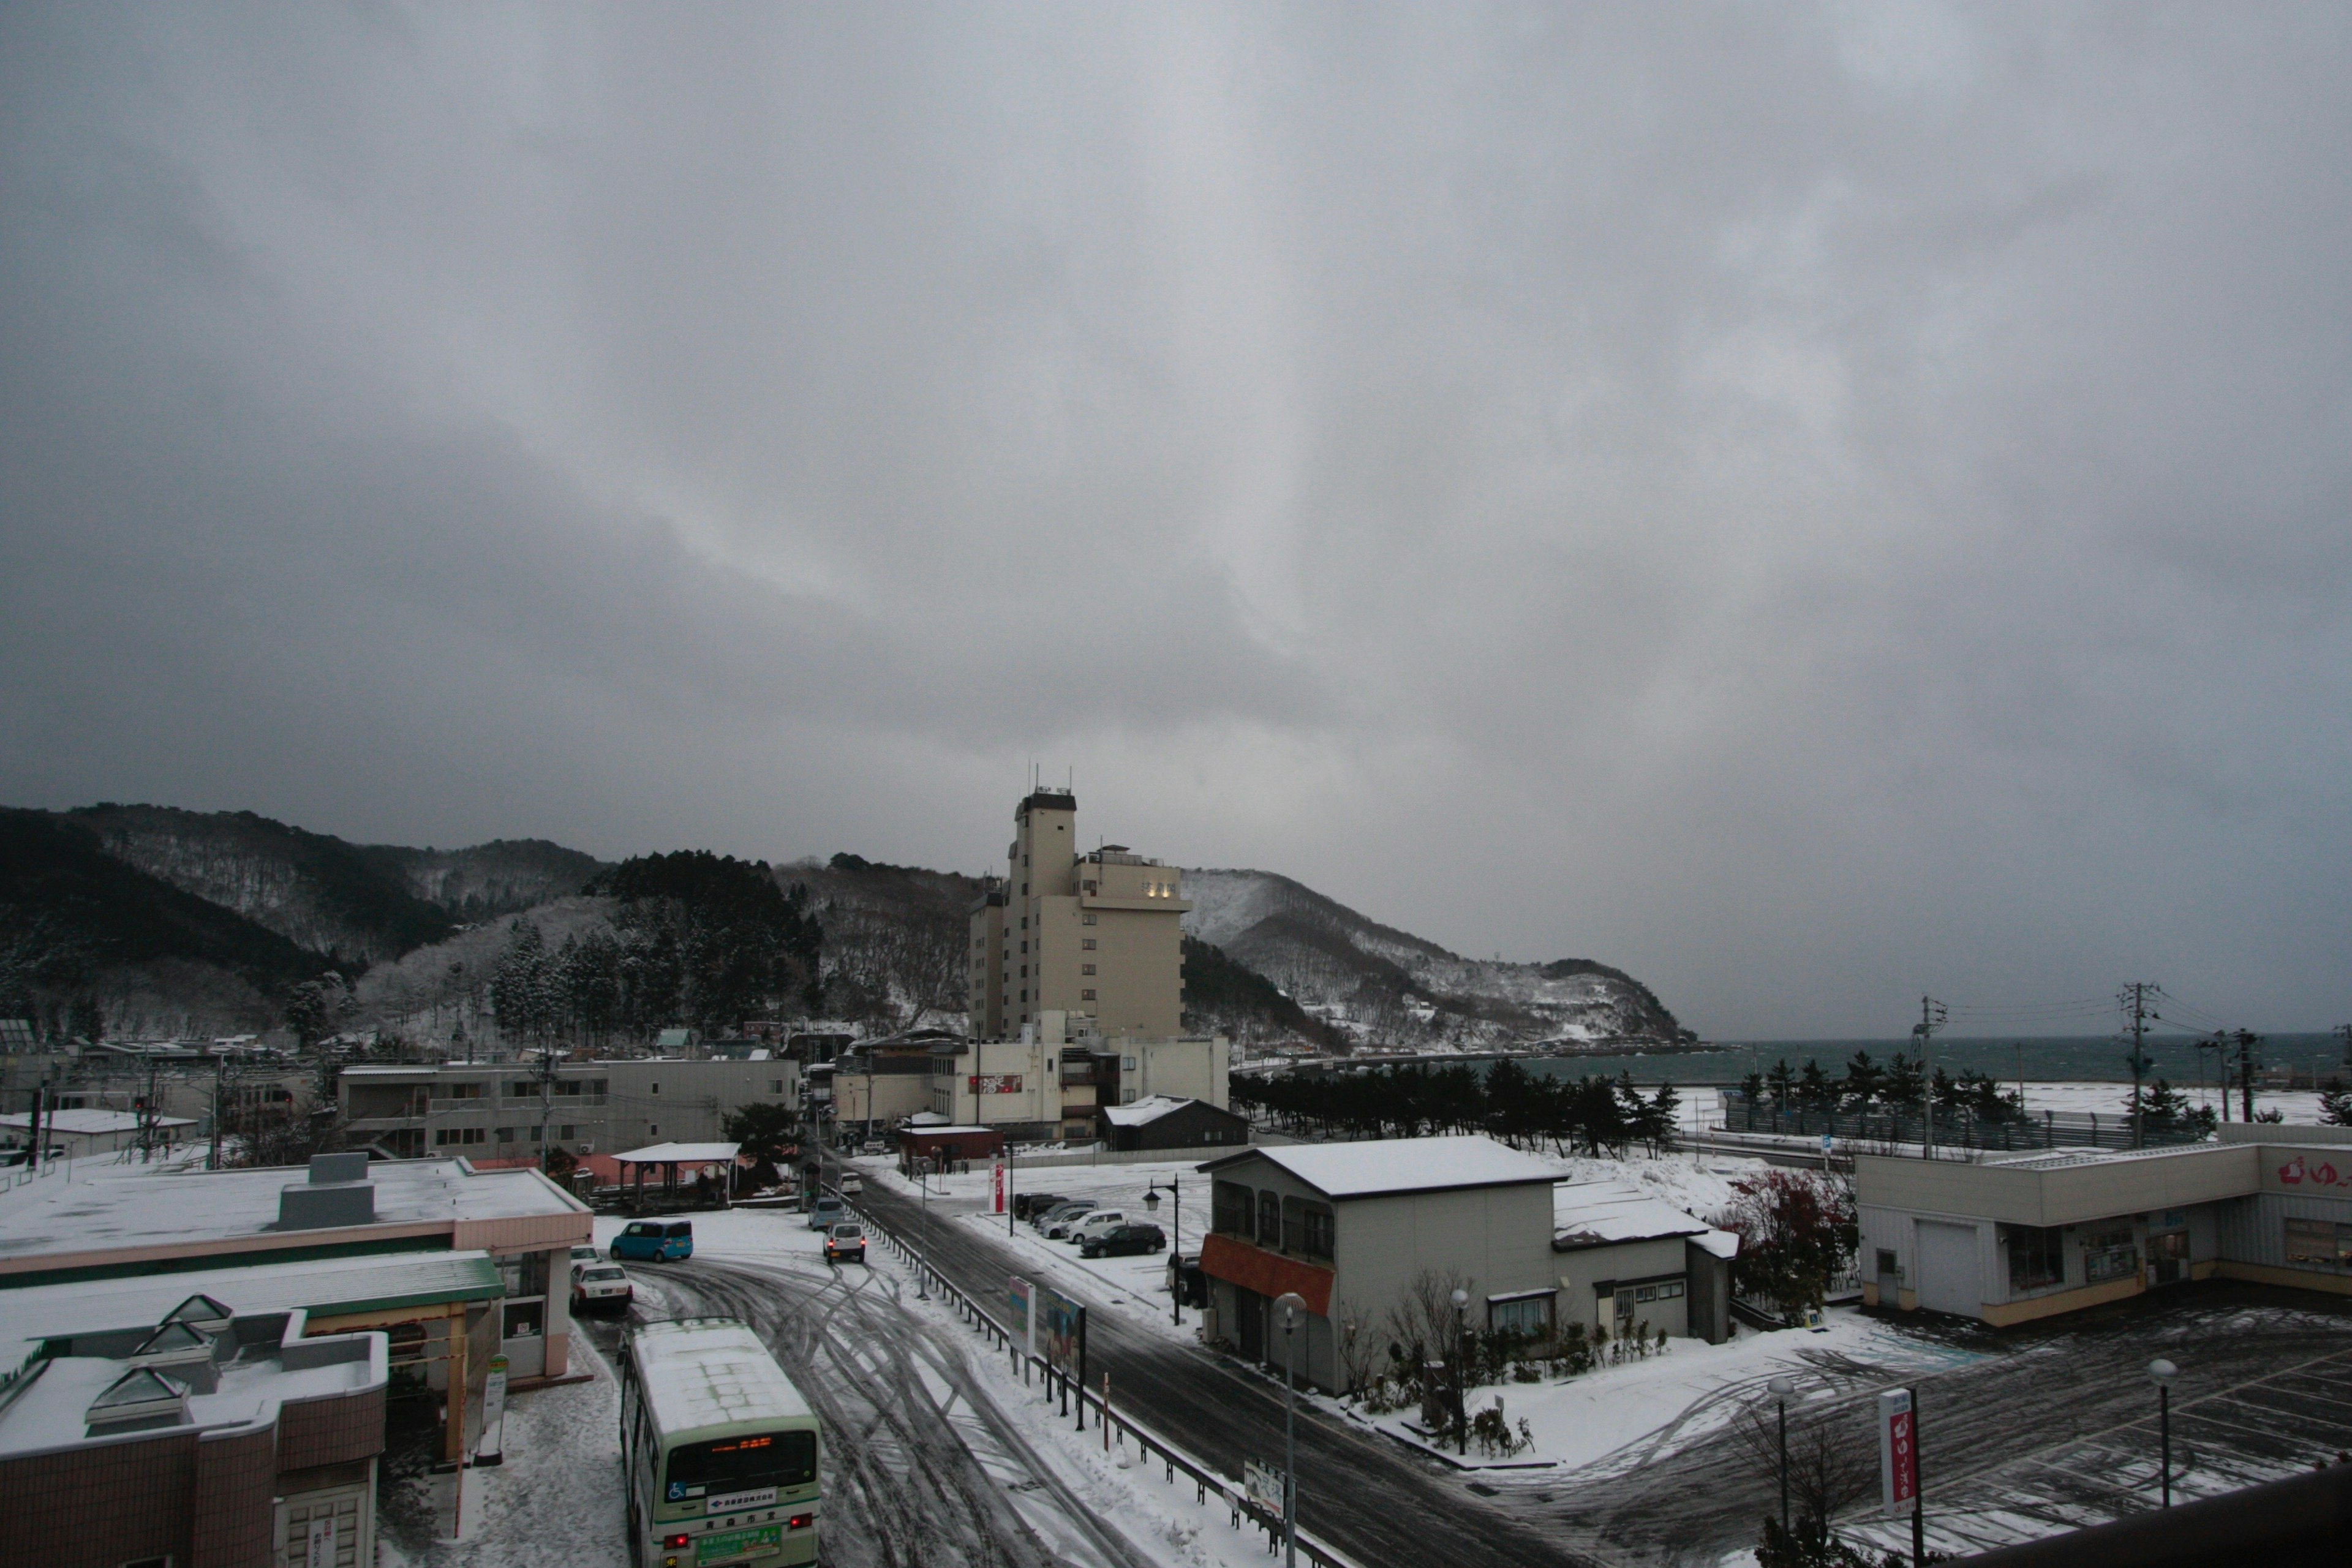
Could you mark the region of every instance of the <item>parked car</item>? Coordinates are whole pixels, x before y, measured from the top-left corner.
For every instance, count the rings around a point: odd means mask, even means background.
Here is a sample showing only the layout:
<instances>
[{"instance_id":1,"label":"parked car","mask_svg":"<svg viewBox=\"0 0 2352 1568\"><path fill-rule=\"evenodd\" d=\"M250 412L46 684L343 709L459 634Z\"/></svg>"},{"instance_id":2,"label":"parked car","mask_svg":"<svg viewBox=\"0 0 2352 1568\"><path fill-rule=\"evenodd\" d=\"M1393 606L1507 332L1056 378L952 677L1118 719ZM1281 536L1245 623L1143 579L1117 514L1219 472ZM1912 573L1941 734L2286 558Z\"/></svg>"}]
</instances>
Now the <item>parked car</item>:
<instances>
[{"instance_id":1,"label":"parked car","mask_svg":"<svg viewBox=\"0 0 2352 1568\"><path fill-rule=\"evenodd\" d=\"M861 1195L863 1192L863 1178L858 1173L844 1171L837 1184L838 1192L845 1197Z\"/></svg>"},{"instance_id":2,"label":"parked car","mask_svg":"<svg viewBox=\"0 0 2352 1568\"><path fill-rule=\"evenodd\" d=\"M1167 1246L1165 1234L1153 1223L1113 1225L1100 1231L1083 1234L1079 1242L1081 1256L1088 1258L1158 1252Z\"/></svg>"},{"instance_id":3,"label":"parked car","mask_svg":"<svg viewBox=\"0 0 2352 1568\"><path fill-rule=\"evenodd\" d=\"M1067 1228L1066 1238L1074 1243L1081 1242L1088 1237L1128 1223L1140 1223L1136 1216L1131 1216L1121 1209L1093 1209Z\"/></svg>"},{"instance_id":4,"label":"parked car","mask_svg":"<svg viewBox=\"0 0 2352 1568\"><path fill-rule=\"evenodd\" d=\"M866 1242L859 1224L845 1222L833 1225L826 1233L824 1248L826 1262L835 1264L846 1261L866 1262Z\"/></svg>"},{"instance_id":5,"label":"parked car","mask_svg":"<svg viewBox=\"0 0 2352 1568\"><path fill-rule=\"evenodd\" d=\"M693 1250L692 1224L687 1221L634 1221L610 1243L611 1260L668 1261L691 1258Z\"/></svg>"},{"instance_id":6,"label":"parked car","mask_svg":"<svg viewBox=\"0 0 2352 1568\"><path fill-rule=\"evenodd\" d=\"M595 1262L604 1256L593 1244L574 1244L570 1252L570 1262L575 1266L586 1262Z\"/></svg>"},{"instance_id":7,"label":"parked car","mask_svg":"<svg viewBox=\"0 0 2352 1568\"><path fill-rule=\"evenodd\" d=\"M1071 1201L1066 1194L1045 1193L1031 1194L1022 1193L1014 1195L1013 1202L1013 1217L1022 1220L1033 1220L1051 1207Z\"/></svg>"},{"instance_id":8,"label":"parked car","mask_svg":"<svg viewBox=\"0 0 2352 1568\"><path fill-rule=\"evenodd\" d=\"M1088 1202L1071 1202L1047 1211L1038 1223L1039 1231L1050 1240L1066 1237L1074 1226L1094 1209L1094 1205Z\"/></svg>"},{"instance_id":9,"label":"parked car","mask_svg":"<svg viewBox=\"0 0 2352 1568\"><path fill-rule=\"evenodd\" d=\"M847 1216L845 1206L839 1197L822 1195L814 1200L808 1222L809 1228L825 1230L837 1224L845 1222Z\"/></svg>"},{"instance_id":10,"label":"parked car","mask_svg":"<svg viewBox=\"0 0 2352 1568\"><path fill-rule=\"evenodd\" d=\"M595 1310L625 1310L633 1300L633 1286L625 1269L616 1264L591 1260L573 1264L572 1271L572 1305L575 1315Z\"/></svg>"}]
</instances>

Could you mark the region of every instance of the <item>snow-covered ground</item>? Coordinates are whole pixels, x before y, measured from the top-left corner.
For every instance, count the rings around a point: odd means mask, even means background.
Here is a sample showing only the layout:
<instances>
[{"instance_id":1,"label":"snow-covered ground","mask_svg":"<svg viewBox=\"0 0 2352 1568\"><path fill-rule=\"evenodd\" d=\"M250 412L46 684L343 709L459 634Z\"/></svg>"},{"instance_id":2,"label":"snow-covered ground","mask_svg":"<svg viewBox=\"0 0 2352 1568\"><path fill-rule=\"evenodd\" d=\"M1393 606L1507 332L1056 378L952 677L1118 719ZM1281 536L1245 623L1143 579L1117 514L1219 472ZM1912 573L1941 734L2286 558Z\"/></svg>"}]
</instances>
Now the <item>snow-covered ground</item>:
<instances>
[{"instance_id":1,"label":"snow-covered ground","mask_svg":"<svg viewBox=\"0 0 2352 1568\"><path fill-rule=\"evenodd\" d=\"M1728 1423L1757 1402L1767 1381L1783 1373L1796 1382L1801 1399L1829 1396L1833 1387L1815 1373L1814 1356L1842 1357L1900 1371L1948 1364L1958 1352L1932 1346L1849 1309L1832 1308L1822 1330L1743 1331L1720 1346L1692 1339L1672 1339L1665 1352L1576 1376L1531 1384L1508 1383L1473 1391L1466 1403L1473 1415L1499 1404L1513 1430L1525 1418L1535 1446L1510 1457L1484 1458L1475 1453L1460 1462L1475 1467L1549 1466L1592 1479L1655 1459ZM1349 1418L1386 1430L1405 1441L1420 1443L1415 1409L1370 1416L1339 1401L1317 1398Z\"/></svg>"}]
</instances>

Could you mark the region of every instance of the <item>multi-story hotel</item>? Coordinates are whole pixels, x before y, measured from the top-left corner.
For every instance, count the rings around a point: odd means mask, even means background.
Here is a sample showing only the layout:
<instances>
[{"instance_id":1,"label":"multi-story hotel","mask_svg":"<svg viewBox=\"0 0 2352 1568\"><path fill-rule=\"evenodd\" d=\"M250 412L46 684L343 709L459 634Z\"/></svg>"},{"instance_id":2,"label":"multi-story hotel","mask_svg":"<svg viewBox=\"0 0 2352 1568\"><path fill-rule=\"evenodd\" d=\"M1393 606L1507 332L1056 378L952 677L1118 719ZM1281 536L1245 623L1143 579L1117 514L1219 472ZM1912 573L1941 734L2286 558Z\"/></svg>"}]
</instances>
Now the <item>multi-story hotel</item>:
<instances>
[{"instance_id":1,"label":"multi-story hotel","mask_svg":"<svg viewBox=\"0 0 2352 1568\"><path fill-rule=\"evenodd\" d=\"M1182 897L1181 871L1111 845L1083 852L1076 846L1075 795L1040 789L1018 804L1005 885L988 893L972 915L971 1030L977 1040L1018 1038L1049 1012L1064 1015L1070 1029L1105 1038L1171 1039L1181 1032L1183 997L1181 916L1192 907Z\"/></svg>"}]
</instances>

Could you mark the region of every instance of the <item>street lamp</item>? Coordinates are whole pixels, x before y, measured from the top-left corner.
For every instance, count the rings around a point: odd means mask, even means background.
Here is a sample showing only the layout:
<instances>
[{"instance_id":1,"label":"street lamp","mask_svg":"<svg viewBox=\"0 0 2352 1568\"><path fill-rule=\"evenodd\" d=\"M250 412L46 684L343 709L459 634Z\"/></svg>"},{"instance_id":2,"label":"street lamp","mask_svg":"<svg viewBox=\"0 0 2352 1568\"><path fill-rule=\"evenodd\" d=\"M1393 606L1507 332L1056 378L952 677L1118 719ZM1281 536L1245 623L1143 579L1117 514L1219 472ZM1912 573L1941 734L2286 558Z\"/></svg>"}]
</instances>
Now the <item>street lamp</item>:
<instances>
[{"instance_id":1,"label":"street lamp","mask_svg":"<svg viewBox=\"0 0 2352 1568\"><path fill-rule=\"evenodd\" d=\"M2168 1359L2158 1358L2149 1363L2148 1373L2158 1388L2161 1465L2161 1506L2168 1509L2170 1502L2171 1480L2168 1405L2170 1384L2179 1373L2179 1367Z\"/></svg>"},{"instance_id":2,"label":"street lamp","mask_svg":"<svg viewBox=\"0 0 2352 1568\"><path fill-rule=\"evenodd\" d=\"M922 1209L922 1230L926 1250L931 1247L931 1235L928 1216L929 1178L930 1164L928 1155L920 1155L919 1170ZM919 1300L928 1300L927 1286L929 1263L927 1257L919 1269Z\"/></svg>"},{"instance_id":3,"label":"street lamp","mask_svg":"<svg viewBox=\"0 0 2352 1568\"><path fill-rule=\"evenodd\" d=\"M1295 1468L1295 1387L1294 1331L1307 1304L1297 1292L1286 1292L1275 1300L1285 1335L1286 1395L1286 1458L1284 1514L1285 1568L1295 1568L1296 1510L1297 1492Z\"/></svg>"},{"instance_id":4,"label":"street lamp","mask_svg":"<svg viewBox=\"0 0 2352 1568\"><path fill-rule=\"evenodd\" d=\"M1466 1457L1466 1351L1468 1291L1457 1287L1450 1295L1457 1314L1457 1340L1454 1360L1455 1407L1458 1454Z\"/></svg>"},{"instance_id":5,"label":"street lamp","mask_svg":"<svg viewBox=\"0 0 2352 1568\"><path fill-rule=\"evenodd\" d=\"M1180 1327L1183 1273L1181 1245L1181 1189L1179 1177L1171 1174L1169 1192L1171 1202L1171 1288L1172 1322ZM1148 1214L1156 1216L1161 1197L1155 1180L1148 1189L1142 1202Z\"/></svg>"},{"instance_id":6,"label":"street lamp","mask_svg":"<svg viewBox=\"0 0 2352 1568\"><path fill-rule=\"evenodd\" d=\"M1786 1409L1787 1402L1796 1392L1793 1382L1786 1376L1774 1376L1767 1384L1768 1391L1774 1396L1778 1409L1779 1466L1781 1524L1785 1532L1790 1527L1790 1481L1788 1459Z\"/></svg>"}]
</instances>

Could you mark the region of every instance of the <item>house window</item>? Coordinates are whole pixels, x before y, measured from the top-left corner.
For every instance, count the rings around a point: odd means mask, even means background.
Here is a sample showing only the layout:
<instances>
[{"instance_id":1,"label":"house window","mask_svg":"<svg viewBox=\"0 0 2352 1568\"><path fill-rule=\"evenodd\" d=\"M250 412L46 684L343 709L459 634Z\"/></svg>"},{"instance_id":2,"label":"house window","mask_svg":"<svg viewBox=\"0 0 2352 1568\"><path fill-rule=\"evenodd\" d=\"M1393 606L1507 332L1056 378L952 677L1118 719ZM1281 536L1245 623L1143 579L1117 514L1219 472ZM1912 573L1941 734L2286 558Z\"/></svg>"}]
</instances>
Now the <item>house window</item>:
<instances>
[{"instance_id":1,"label":"house window","mask_svg":"<svg viewBox=\"0 0 2352 1568\"><path fill-rule=\"evenodd\" d=\"M659 1081L656 1081L650 1084L650 1093L656 1096L661 1092Z\"/></svg>"},{"instance_id":2,"label":"house window","mask_svg":"<svg viewBox=\"0 0 2352 1568\"><path fill-rule=\"evenodd\" d=\"M2010 1287L2012 1291L2027 1291L2064 1284L2063 1232L2062 1228L2008 1226L2004 1227L2009 1263ZM1887 1260L1882 1259L1882 1274L1894 1271L1884 1266Z\"/></svg>"},{"instance_id":3,"label":"house window","mask_svg":"<svg viewBox=\"0 0 2352 1568\"><path fill-rule=\"evenodd\" d=\"M571 1140L576 1137L576 1124L560 1124L556 1130L556 1136L565 1140Z\"/></svg>"},{"instance_id":4,"label":"house window","mask_svg":"<svg viewBox=\"0 0 2352 1568\"><path fill-rule=\"evenodd\" d=\"M1881 1248L1876 1250L1876 1274L1882 1278L1892 1276L1900 1277L1900 1268L1898 1256L1895 1250Z\"/></svg>"},{"instance_id":5,"label":"house window","mask_svg":"<svg viewBox=\"0 0 2352 1568\"><path fill-rule=\"evenodd\" d=\"M1297 1198L1285 1198L1284 1203L1284 1249L1290 1252L1328 1258L1333 1256L1335 1227L1334 1212L1328 1205Z\"/></svg>"},{"instance_id":6,"label":"house window","mask_svg":"<svg viewBox=\"0 0 2352 1568\"><path fill-rule=\"evenodd\" d=\"M2289 1266L2340 1271L2352 1270L2352 1226L2326 1221L2291 1218L2284 1220L2284 1259Z\"/></svg>"},{"instance_id":7,"label":"house window","mask_svg":"<svg viewBox=\"0 0 2352 1568\"><path fill-rule=\"evenodd\" d=\"M1240 1184L1220 1180L1213 1182L1213 1228L1219 1233L1246 1237L1251 1234L1254 1202L1251 1189Z\"/></svg>"},{"instance_id":8,"label":"house window","mask_svg":"<svg viewBox=\"0 0 2352 1568\"><path fill-rule=\"evenodd\" d=\"M659 1137L659 1125L653 1123L647 1123L647 1134L648 1138Z\"/></svg>"},{"instance_id":9,"label":"house window","mask_svg":"<svg viewBox=\"0 0 2352 1568\"><path fill-rule=\"evenodd\" d=\"M770 1093L782 1096L785 1091L784 1081L780 1079L771 1080Z\"/></svg>"},{"instance_id":10,"label":"house window","mask_svg":"<svg viewBox=\"0 0 2352 1568\"><path fill-rule=\"evenodd\" d=\"M1132 1056L1126 1056L1121 1058L1122 1070L1131 1072L1136 1070L1138 1065L1137 1058Z\"/></svg>"},{"instance_id":11,"label":"house window","mask_svg":"<svg viewBox=\"0 0 2352 1568\"><path fill-rule=\"evenodd\" d=\"M1528 1340L1540 1340L1548 1337L1550 1331L1554 1296L1548 1293L1501 1300L1490 1300L1488 1304L1489 1331L1496 1334L1517 1336Z\"/></svg>"},{"instance_id":12,"label":"house window","mask_svg":"<svg viewBox=\"0 0 2352 1568\"><path fill-rule=\"evenodd\" d=\"M500 1128L496 1131L495 1142L501 1144L509 1144L517 1142L516 1132L513 1128Z\"/></svg>"},{"instance_id":13,"label":"house window","mask_svg":"<svg viewBox=\"0 0 2352 1568\"><path fill-rule=\"evenodd\" d=\"M1084 989L1081 993L1081 1001L1093 1001L1097 999L1097 992L1092 989Z\"/></svg>"},{"instance_id":14,"label":"house window","mask_svg":"<svg viewBox=\"0 0 2352 1568\"><path fill-rule=\"evenodd\" d=\"M1258 1194L1258 1244L1265 1247L1279 1248L1281 1245L1282 1214L1282 1201L1279 1194L1271 1191L1261 1191Z\"/></svg>"}]
</instances>

